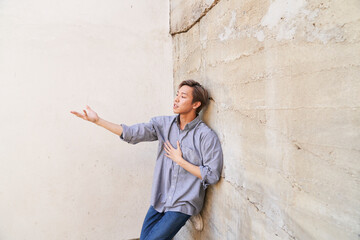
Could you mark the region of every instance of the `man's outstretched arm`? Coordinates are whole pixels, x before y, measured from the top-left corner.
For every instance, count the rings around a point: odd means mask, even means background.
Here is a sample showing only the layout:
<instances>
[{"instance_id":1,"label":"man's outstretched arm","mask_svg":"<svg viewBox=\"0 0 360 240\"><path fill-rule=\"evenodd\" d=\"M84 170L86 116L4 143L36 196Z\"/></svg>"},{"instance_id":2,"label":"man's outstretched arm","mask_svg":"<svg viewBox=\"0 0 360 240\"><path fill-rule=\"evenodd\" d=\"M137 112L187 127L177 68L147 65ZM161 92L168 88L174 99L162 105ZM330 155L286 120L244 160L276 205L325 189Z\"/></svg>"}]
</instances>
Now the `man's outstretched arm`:
<instances>
[{"instance_id":1,"label":"man's outstretched arm","mask_svg":"<svg viewBox=\"0 0 360 240\"><path fill-rule=\"evenodd\" d=\"M108 130L120 136L122 134L123 130L122 126L118 124L113 123L105 120L101 118L98 118L100 119L96 122L94 123L96 124L102 127L103 127Z\"/></svg>"},{"instance_id":2,"label":"man's outstretched arm","mask_svg":"<svg viewBox=\"0 0 360 240\"><path fill-rule=\"evenodd\" d=\"M70 111L70 112L78 117L88 121L105 128L106 129L114 133L115 134L120 136L123 132L123 129L121 125L110 122L103 119L99 117L97 113L94 111L88 106L86 106L86 110L83 110L84 114L74 111Z\"/></svg>"}]
</instances>

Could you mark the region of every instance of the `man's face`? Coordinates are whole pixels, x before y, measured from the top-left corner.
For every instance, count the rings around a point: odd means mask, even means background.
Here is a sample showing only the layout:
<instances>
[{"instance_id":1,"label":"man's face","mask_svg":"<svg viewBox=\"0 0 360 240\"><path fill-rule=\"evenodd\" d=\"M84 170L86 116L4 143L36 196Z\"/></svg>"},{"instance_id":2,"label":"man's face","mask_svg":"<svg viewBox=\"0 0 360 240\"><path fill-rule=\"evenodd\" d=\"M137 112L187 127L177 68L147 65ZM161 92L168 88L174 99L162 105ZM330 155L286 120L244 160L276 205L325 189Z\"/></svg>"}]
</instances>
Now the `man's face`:
<instances>
[{"instance_id":1,"label":"man's face","mask_svg":"<svg viewBox=\"0 0 360 240\"><path fill-rule=\"evenodd\" d=\"M173 111L174 113L179 114L185 114L195 110L196 112L196 108L194 109L194 108L199 102L192 103L193 99L192 91L193 91L192 87L190 87L186 85L183 85L177 92L177 94L174 100Z\"/></svg>"}]
</instances>

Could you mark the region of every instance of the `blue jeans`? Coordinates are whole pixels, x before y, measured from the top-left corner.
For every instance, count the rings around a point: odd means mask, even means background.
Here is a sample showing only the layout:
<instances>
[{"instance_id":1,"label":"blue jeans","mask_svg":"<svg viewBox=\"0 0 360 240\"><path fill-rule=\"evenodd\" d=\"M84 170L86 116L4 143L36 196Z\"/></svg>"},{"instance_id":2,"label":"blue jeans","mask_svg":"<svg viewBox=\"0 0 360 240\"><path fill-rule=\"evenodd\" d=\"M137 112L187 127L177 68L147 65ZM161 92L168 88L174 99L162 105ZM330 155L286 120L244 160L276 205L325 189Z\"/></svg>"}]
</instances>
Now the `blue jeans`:
<instances>
[{"instance_id":1,"label":"blue jeans","mask_svg":"<svg viewBox=\"0 0 360 240\"><path fill-rule=\"evenodd\" d=\"M155 210L151 205L144 220L141 232L140 240L171 240L191 216L183 213L170 211L164 213L160 213Z\"/></svg>"}]
</instances>

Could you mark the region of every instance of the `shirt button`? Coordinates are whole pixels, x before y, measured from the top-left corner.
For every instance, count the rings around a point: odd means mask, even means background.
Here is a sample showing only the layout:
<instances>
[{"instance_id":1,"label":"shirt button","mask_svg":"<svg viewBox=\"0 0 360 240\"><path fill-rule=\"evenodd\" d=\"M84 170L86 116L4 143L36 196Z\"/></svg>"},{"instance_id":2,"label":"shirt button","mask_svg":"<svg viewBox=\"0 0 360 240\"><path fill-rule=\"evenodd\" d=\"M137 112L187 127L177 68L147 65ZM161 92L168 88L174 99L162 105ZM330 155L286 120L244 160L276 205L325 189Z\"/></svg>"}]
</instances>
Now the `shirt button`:
<instances>
[{"instance_id":1,"label":"shirt button","mask_svg":"<svg viewBox=\"0 0 360 240\"><path fill-rule=\"evenodd\" d=\"M170 195L169 197L170 201L172 197Z\"/></svg>"},{"instance_id":2,"label":"shirt button","mask_svg":"<svg viewBox=\"0 0 360 240\"><path fill-rule=\"evenodd\" d=\"M178 175L174 174L174 178L175 177Z\"/></svg>"},{"instance_id":3,"label":"shirt button","mask_svg":"<svg viewBox=\"0 0 360 240\"><path fill-rule=\"evenodd\" d=\"M174 186L171 186L171 188L174 188Z\"/></svg>"}]
</instances>

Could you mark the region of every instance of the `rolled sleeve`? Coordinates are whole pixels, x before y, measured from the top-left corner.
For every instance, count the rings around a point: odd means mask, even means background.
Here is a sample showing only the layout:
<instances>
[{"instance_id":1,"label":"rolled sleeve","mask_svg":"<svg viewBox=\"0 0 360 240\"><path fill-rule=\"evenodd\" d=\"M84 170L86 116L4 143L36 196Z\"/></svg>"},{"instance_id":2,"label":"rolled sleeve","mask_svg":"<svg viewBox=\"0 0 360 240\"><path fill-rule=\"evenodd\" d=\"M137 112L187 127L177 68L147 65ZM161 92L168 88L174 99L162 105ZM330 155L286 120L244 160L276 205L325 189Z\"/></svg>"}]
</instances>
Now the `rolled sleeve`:
<instances>
[{"instance_id":1,"label":"rolled sleeve","mask_svg":"<svg viewBox=\"0 0 360 240\"><path fill-rule=\"evenodd\" d=\"M147 123L142 123L136 124L129 126L125 124L121 124L123 131L121 135L120 134L120 139L125 141L131 144L136 144L140 142L147 141L154 141L158 139L156 130L155 126L155 122L153 118Z\"/></svg>"},{"instance_id":2,"label":"rolled sleeve","mask_svg":"<svg viewBox=\"0 0 360 240\"><path fill-rule=\"evenodd\" d=\"M208 176L212 175L211 174L211 169L207 166L200 166L201 177L202 177L201 183L204 189L205 189L210 185L208 180Z\"/></svg>"},{"instance_id":3,"label":"rolled sleeve","mask_svg":"<svg viewBox=\"0 0 360 240\"><path fill-rule=\"evenodd\" d=\"M203 164L204 165L200 166L199 165L202 179L201 182L204 189L205 189L211 184L217 183L220 179L222 169L223 165L223 155L221 145L219 140L215 132L211 131L210 133L205 136L203 140L201 145L201 149L203 157Z\"/></svg>"}]
</instances>

